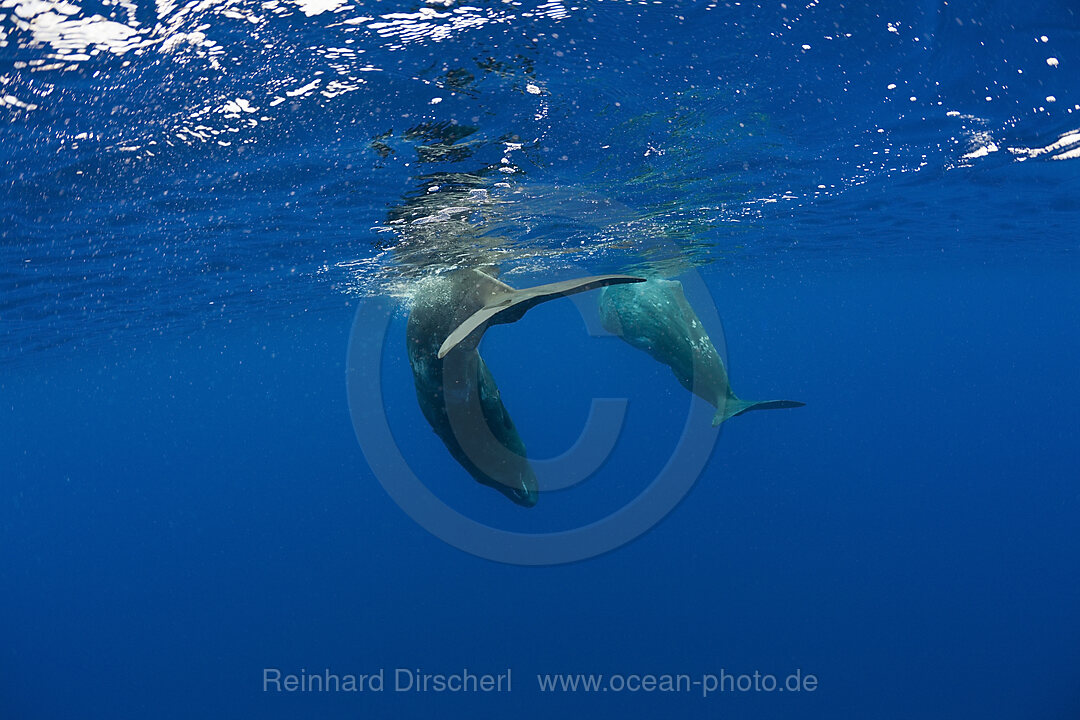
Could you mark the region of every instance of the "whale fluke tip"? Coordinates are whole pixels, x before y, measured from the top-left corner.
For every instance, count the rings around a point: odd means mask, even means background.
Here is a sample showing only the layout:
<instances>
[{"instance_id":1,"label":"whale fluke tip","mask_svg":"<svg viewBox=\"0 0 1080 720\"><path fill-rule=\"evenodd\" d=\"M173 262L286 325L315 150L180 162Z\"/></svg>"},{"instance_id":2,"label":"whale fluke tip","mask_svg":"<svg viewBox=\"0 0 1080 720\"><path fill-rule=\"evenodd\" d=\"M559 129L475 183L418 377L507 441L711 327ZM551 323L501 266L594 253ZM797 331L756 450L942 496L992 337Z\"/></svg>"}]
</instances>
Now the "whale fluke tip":
<instances>
[{"instance_id":1,"label":"whale fluke tip","mask_svg":"<svg viewBox=\"0 0 1080 720\"><path fill-rule=\"evenodd\" d=\"M482 307L451 331L438 350L437 356L440 360L479 329L481 336L487 325L514 322L522 317L531 308L543 302L557 298L567 296L610 285L645 282L645 278L626 275L598 275L553 283L522 289L515 289L504 286L505 290L493 292Z\"/></svg>"},{"instance_id":2,"label":"whale fluke tip","mask_svg":"<svg viewBox=\"0 0 1080 720\"><path fill-rule=\"evenodd\" d=\"M806 403L791 400L751 401L744 401L736 398L729 399L719 406L712 422L714 427L719 425L726 420L753 410L780 409L803 407Z\"/></svg>"}]
</instances>

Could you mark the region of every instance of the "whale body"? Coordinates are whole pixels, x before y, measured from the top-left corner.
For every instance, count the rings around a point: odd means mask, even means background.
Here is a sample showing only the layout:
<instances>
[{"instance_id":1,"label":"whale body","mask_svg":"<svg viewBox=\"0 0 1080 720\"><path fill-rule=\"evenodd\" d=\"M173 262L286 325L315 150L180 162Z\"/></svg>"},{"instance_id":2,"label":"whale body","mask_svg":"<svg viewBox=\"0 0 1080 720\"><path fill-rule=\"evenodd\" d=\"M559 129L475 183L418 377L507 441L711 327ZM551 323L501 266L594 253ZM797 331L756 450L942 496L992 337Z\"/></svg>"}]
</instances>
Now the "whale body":
<instances>
[{"instance_id":1,"label":"whale body","mask_svg":"<svg viewBox=\"0 0 1080 720\"><path fill-rule=\"evenodd\" d=\"M528 309L552 299L614 284L643 282L643 278L621 275L601 275L516 290L481 269L462 269L428 277L417 288L407 322L406 339L418 402L425 417L457 462L478 481L496 489L521 506L532 507L538 500L537 480L528 461L525 446L503 402L497 384L477 348L485 330L492 325L513 322L521 318Z\"/></svg>"},{"instance_id":2,"label":"whale body","mask_svg":"<svg viewBox=\"0 0 1080 720\"><path fill-rule=\"evenodd\" d=\"M650 279L639 284L608 287L603 290L600 299L600 316L605 329L670 367L681 385L718 408L713 420L715 426L730 418L752 410L801 407L804 403L790 400L746 401L739 398L731 388L724 363L697 315L687 300L681 282L665 279Z\"/></svg>"}]
</instances>

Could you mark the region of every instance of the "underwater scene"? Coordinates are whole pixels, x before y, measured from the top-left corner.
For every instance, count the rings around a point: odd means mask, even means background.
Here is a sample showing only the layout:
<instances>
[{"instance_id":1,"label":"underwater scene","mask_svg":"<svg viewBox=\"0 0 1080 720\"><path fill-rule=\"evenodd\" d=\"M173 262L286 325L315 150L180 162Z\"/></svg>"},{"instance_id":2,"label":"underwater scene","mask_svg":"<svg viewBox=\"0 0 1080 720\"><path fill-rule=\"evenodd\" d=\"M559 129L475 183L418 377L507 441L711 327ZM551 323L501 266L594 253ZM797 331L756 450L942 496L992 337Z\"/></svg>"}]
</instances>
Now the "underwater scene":
<instances>
[{"instance_id":1,"label":"underwater scene","mask_svg":"<svg viewBox=\"0 0 1080 720\"><path fill-rule=\"evenodd\" d=\"M619 0L0 0L0 719L43 718L1006 718L1075 719L1080 713L1080 8L1074 0L729 1Z\"/></svg>"}]
</instances>

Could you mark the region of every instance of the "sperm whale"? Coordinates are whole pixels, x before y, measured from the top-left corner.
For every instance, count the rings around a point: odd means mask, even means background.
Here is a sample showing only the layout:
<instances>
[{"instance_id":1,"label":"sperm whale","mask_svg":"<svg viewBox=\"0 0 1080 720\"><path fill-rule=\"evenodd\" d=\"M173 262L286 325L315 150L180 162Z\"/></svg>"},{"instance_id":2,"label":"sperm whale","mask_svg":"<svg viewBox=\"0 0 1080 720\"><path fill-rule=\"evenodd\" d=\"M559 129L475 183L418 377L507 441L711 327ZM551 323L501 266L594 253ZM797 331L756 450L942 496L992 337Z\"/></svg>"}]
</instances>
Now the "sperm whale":
<instances>
[{"instance_id":1,"label":"sperm whale","mask_svg":"<svg viewBox=\"0 0 1080 720\"><path fill-rule=\"evenodd\" d=\"M600 315L605 329L669 367L684 387L712 404L717 410L713 420L714 427L730 418L752 410L803 407L803 402L784 400L754 401L741 400L732 390L724 363L697 315L687 300L681 282L664 279L650 279L640 284L605 287L600 298Z\"/></svg>"},{"instance_id":2,"label":"sperm whale","mask_svg":"<svg viewBox=\"0 0 1080 720\"><path fill-rule=\"evenodd\" d=\"M531 308L546 301L606 286L644 282L642 278L625 275L600 275L521 289L513 288L481 269L463 269L429 276L417 288L407 322L406 339L418 402L425 417L456 461L481 483L493 487L521 506L532 507L538 500L537 480L528 461L525 446L501 398L497 384L477 348L484 333L490 325L516 322Z\"/></svg>"}]
</instances>

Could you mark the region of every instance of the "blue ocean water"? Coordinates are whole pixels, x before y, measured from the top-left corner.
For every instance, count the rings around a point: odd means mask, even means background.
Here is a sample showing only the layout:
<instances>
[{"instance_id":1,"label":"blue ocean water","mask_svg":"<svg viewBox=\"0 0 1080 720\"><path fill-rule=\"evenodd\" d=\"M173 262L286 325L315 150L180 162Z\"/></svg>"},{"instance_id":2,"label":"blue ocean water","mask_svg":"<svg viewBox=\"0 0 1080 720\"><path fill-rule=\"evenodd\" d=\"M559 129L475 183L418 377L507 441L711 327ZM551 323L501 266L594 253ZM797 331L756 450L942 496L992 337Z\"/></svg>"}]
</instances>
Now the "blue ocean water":
<instances>
[{"instance_id":1,"label":"blue ocean water","mask_svg":"<svg viewBox=\"0 0 1080 720\"><path fill-rule=\"evenodd\" d=\"M763 2L210 0L2 0L0 10L0 614L0 717L657 717L1075 718L1080 711L1080 324L1080 9L1073 2ZM589 300L550 302L487 334L481 348L532 457L555 458L576 444L595 398L625 399L625 421L608 457L588 480L522 509L457 466L418 409L405 349L405 316L418 280L454 268L492 265L515 287L607 271L681 277L743 397L800 399L806 408L751 413L728 421L715 441L687 420L691 397L662 364L591 328ZM358 404L373 398L407 466L442 504L479 524L542 538L614 516L650 488L678 447L704 448L706 461L682 502L633 541L573 563L533 566L482 559L440 539L394 501ZM509 674L510 691L397 689L397 678ZM382 676L382 689L318 691L310 677ZM379 366L358 371L349 349L371 345ZM386 341L359 332L381 307ZM591 677L597 689L540 686ZM309 683L292 692L272 681L291 674Z\"/></svg>"}]
</instances>

